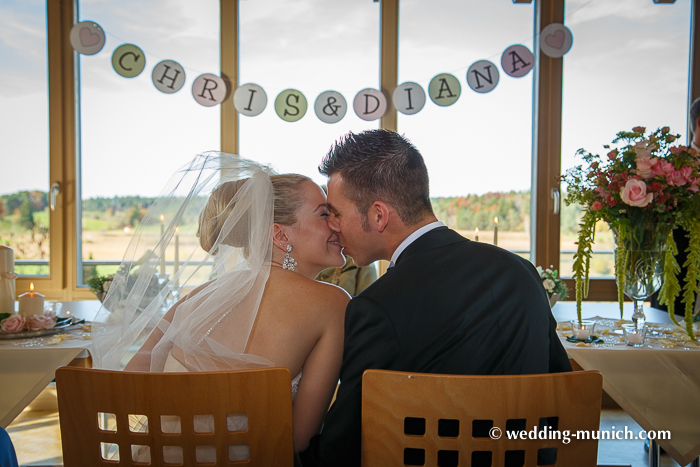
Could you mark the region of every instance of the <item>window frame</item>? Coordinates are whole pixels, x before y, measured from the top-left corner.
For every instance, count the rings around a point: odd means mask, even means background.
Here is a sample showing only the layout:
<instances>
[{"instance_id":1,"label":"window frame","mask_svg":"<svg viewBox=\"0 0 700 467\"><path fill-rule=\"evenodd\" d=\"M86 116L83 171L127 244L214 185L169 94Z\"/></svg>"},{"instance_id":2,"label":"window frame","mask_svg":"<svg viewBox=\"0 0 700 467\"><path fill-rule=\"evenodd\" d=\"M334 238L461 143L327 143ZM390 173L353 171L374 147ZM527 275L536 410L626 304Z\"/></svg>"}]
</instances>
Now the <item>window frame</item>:
<instances>
[{"instance_id":1,"label":"window frame","mask_svg":"<svg viewBox=\"0 0 700 467\"><path fill-rule=\"evenodd\" d=\"M78 120L79 79L77 54L71 47L68 34L77 18L77 0L46 0L47 15L50 185L56 182L61 185L55 211L50 211L50 235L49 276L23 276L17 279L17 293L28 290L30 281L49 299L69 301L95 298L89 289L78 284L79 210L77 191L80 182L76 156L80 139ZM567 0L534 0L534 26L536 65L534 70L531 211L531 260L534 264L559 266L560 250L560 216L555 211L555 191L561 193L558 177L561 173L561 134L563 67L562 60L544 56L539 49L539 31L547 24L564 21ZM398 83L398 68L399 0L372 0L380 4L380 84L383 91L390 96ZM231 85L231 96L239 82L239 0L220 0L220 74ZM697 30L700 19L700 9L694 0L691 9L688 104L700 96L700 47ZM238 153L239 141L239 117L229 97L220 107L221 116L220 135L222 151ZM590 283L589 301L616 300L617 292L613 279L592 279ZM390 102L387 112L380 120L380 128L397 130L397 111ZM386 270L387 262L381 261L379 265L380 275ZM513 0L513 9L520 3L533 3L526 0ZM569 289L574 290L573 280L565 280ZM689 142L693 131L688 131Z\"/></svg>"}]
</instances>

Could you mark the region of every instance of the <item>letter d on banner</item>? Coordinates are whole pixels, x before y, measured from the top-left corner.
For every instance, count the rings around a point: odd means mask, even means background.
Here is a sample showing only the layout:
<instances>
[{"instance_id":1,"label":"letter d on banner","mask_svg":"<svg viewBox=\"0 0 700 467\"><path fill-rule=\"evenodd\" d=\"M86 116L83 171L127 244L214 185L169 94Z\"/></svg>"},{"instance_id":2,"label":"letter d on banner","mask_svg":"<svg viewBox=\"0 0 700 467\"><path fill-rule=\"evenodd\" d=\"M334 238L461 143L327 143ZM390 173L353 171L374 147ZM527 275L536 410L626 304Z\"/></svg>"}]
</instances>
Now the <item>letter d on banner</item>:
<instances>
[{"instance_id":1,"label":"letter d on banner","mask_svg":"<svg viewBox=\"0 0 700 467\"><path fill-rule=\"evenodd\" d=\"M371 121L381 118L387 112L388 102L386 97L381 91L374 89L368 88L359 92L356 96L353 103L354 110L358 117L366 121Z\"/></svg>"}]
</instances>

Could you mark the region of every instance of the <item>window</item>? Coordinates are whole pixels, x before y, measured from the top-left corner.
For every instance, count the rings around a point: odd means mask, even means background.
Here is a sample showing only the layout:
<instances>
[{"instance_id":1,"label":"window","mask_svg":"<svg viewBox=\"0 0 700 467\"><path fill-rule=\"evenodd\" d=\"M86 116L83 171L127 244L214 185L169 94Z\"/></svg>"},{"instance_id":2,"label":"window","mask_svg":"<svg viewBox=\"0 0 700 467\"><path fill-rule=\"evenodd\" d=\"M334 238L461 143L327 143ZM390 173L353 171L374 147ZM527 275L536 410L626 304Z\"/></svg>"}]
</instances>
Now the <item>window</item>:
<instances>
[{"instance_id":1,"label":"window","mask_svg":"<svg viewBox=\"0 0 700 467\"><path fill-rule=\"evenodd\" d=\"M667 125L685 141L687 130L687 111L688 67L691 0L678 0L673 4L656 4L643 0L592 3L581 0L569 0L567 4L566 23L574 35L574 45L564 60L562 135L562 170L584 163L575 154L580 147L597 154L608 153L603 145L610 144L618 132L640 125L651 131ZM580 207L562 204L561 225L561 261L560 270L563 276L571 278ZM591 278L610 278L614 276L613 242L612 233L602 222L597 228L591 267ZM567 187L562 186L563 195Z\"/></svg>"},{"instance_id":2,"label":"window","mask_svg":"<svg viewBox=\"0 0 700 467\"><path fill-rule=\"evenodd\" d=\"M50 251L49 244L49 155L47 34L46 7L43 0L24 1L10 0L0 4L0 60L4 64L0 70L0 80L3 84L0 88L0 151L3 155L0 170L0 244L13 247L15 260L15 271L21 275L48 276Z\"/></svg>"},{"instance_id":3,"label":"window","mask_svg":"<svg viewBox=\"0 0 700 467\"><path fill-rule=\"evenodd\" d=\"M440 220L466 237L474 239L478 228L479 241L493 243L496 238L494 219L498 218L497 245L530 258L530 208L532 121L532 72L517 78L506 75L501 64L501 56L511 45L522 44L532 51L533 5L514 5L510 2L441 0L432 2L405 0L400 3L399 83L416 82L428 94L431 81L437 75L448 73L458 79L461 90L458 100L449 106L439 106L427 96L423 110L415 114L398 116L398 131L408 137L423 154L430 174L430 189L436 214ZM485 72L479 77L483 85L498 74L497 87L488 93L475 92L466 84L469 67L478 60L487 60L496 66L492 76ZM442 98L459 92L446 81L443 85Z\"/></svg>"}]
</instances>

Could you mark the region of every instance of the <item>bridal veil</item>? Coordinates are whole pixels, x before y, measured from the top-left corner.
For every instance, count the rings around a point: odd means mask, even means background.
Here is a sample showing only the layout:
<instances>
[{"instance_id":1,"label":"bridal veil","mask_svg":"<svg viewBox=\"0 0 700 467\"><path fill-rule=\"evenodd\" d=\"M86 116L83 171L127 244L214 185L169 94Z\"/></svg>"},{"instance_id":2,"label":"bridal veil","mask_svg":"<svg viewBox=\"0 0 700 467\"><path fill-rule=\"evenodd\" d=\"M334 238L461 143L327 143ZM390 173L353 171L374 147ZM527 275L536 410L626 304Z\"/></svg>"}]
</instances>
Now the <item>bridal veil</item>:
<instances>
[{"instance_id":1,"label":"bridal veil","mask_svg":"<svg viewBox=\"0 0 700 467\"><path fill-rule=\"evenodd\" d=\"M271 366L269 361L245 352L269 273L271 259L274 191L269 177L275 174L270 168L231 154L210 151L200 155L176 172L160 195L148 209L135 232L93 325L93 367L120 370L155 326L164 334L151 353L150 372L161 372L174 345L183 350L186 366L191 372ZM186 292L198 288L177 306L170 322L161 318L178 297L182 286ZM215 338L214 327L226 324L226 337ZM180 261L173 261L176 254Z\"/></svg>"}]
</instances>

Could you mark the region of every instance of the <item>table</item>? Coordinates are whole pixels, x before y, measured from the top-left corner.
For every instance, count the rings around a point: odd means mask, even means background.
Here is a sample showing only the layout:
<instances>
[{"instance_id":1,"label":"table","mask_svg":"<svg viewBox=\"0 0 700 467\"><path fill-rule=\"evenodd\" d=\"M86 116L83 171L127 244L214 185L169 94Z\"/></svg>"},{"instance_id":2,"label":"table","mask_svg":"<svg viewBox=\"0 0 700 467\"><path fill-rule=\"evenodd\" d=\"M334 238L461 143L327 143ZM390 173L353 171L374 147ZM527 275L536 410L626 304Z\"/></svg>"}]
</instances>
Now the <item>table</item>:
<instances>
[{"instance_id":1,"label":"table","mask_svg":"<svg viewBox=\"0 0 700 467\"><path fill-rule=\"evenodd\" d=\"M583 347L561 339L568 354L585 370L599 370L604 378L604 389L645 431L667 430L671 432L671 440L657 440L658 444L681 465L689 464L700 456L700 348L691 347L667 348L658 345L635 348L624 345L604 346L591 345ZM583 303L582 317L586 319L597 316L619 320L619 307L616 302ZM574 301L555 304L552 312L559 323L576 318L576 309ZM671 323L668 313L645 306L645 312L648 323ZM624 318L630 319L633 312L632 304L625 303ZM650 466L654 455L653 448L650 452Z\"/></svg>"},{"instance_id":2,"label":"table","mask_svg":"<svg viewBox=\"0 0 700 467\"><path fill-rule=\"evenodd\" d=\"M76 358L88 358L92 341L85 339L67 339L55 345L45 345L53 336L39 338L32 338L0 341L0 426L6 428L22 411L54 378L55 371L58 367L67 365ZM99 309L100 301L83 301L79 302L63 302L61 315L65 315L67 310L73 315L91 322Z\"/></svg>"}]
</instances>

